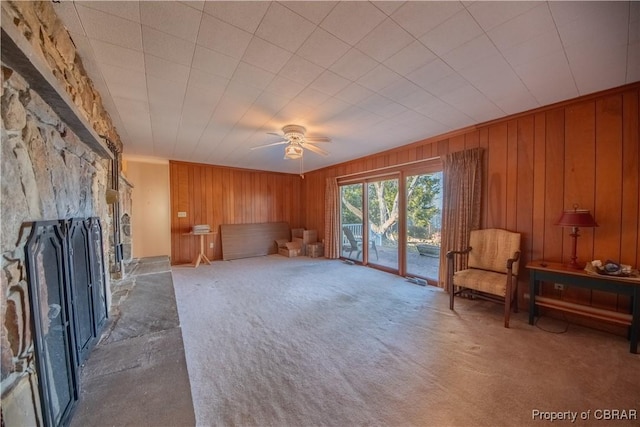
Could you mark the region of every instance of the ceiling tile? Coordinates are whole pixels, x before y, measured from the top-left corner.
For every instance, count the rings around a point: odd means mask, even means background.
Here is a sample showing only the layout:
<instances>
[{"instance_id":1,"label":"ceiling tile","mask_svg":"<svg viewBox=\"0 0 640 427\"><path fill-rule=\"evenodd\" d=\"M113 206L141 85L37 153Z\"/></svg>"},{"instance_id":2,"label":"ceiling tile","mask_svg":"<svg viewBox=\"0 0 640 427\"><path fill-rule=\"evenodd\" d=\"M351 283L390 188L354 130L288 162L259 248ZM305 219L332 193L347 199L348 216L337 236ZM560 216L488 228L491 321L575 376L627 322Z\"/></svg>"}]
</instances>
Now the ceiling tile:
<instances>
[{"instance_id":1,"label":"ceiling tile","mask_svg":"<svg viewBox=\"0 0 640 427\"><path fill-rule=\"evenodd\" d=\"M140 5L141 23L161 31L195 43L197 37L202 15L199 11L178 2L149 2L141 1Z\"/></svg>"},{"instance_id":2,"label":"ceiling tile","mask_svg":"<svg viewBox=\"0 0 640 427\"><path fill-rule=\"evenodd\" d=\"M330 68L334 72L339 75L353 81L356 80L377 66L378 62L355 48L351 48L348 52L335 62Z\"/></svg>"},{"instance_id":3,"label":"ceiling tile","mask_svg":"<svg viewBox=\"0 0 640 427\"><path fill-rule=\"evenodd\" d=\"M640 81L640 41L634 43L629 45L628 49L626 83L630 83Z\"/></svg>"},{"instance_id":4,"label":"ceiling tile","mask_svg":"<svg viewBox=\"0 0 640 427\"><path fill-rule=\"evenodd\" d=\"M333 1L282 1L281 4L307 19L315 24L320 24L320 23L336 5L339 2Z\"/></svg>"},{"instance_id":5,"label":"ceiling tile","mask_svg":"<svg viewBox=\"0 0 640 427\"><path fill-rule=\"evenodd\" d=\"M144 52L166 60L184 65L190 65L192 61L195 47L195 43L173 36L143 25L142 28L142 35Z\"/></svg>"},{"instance_id":6,"label":"ceiling tile","mask_svg":"<svg viewBox=\"0 0 640 427\"><path fill-rule=\"evenodd\" d=\"M259 108L265 114L271 116L275 114L291 101L290 97L282 96L277 93L271 93L265 91L258 97L254 103L254 107Z\"/></svg>"},{"instance_id":7,"label":"ceiling tile","mask_svg":"<svg viewBox=\"0 0 640 427\"><path fill-rule=\"evenodd\" d=\"M295 97L294 101L299 102L302 104L313 107L320 104L328 99L329 95L312 88L308 87L302 91Z\"/></svg>"},{"instance_id":8,"label":"ceiling tile","mask_svg":"<svg viewBox=\"0 0 640 427\"><path fill-rule=\"evenodd\" d=\"M316 28L315 30L297 51L298 55L324 68L329 68L335 61L341 57L348 51L349 47L346 43L320 28Z\"/></svg>"},{"instance_id":9,"label":"ceiling tile","mask_svg":"<svg viewBox=\"0 0 640 427\"><path fill-rule=\"evenodd\" d=\"M384 20L387 16L369 2L359 1L347 1L345 2L339 2L322 22L320 26L335 36L352 46L354 45Z\"/></svg>"},{"instance_id":10,"label":"ceiling tile","mask_svg":"<svg viewBox=\"0 0 640 427\"><path fill-rule=\"evenodd\" d=\"M309 84L314 80L322 73L323 69L319 66L295 54L285 65L282 69L279 75L288 79L292 80L305 86Z\"/></svg>"},{"instance_id":11,"label":"ceiling tile","mask_svg":"<svg viewBox=\"0 0 640 427\"><path fill-rule=\"evenodd\" d=\"M180 85L185 86L188 79L190 68L180 64L171 62L146 53L144 57L145 61L145 68L147 76L152 76L180 84Z\"/></svg>"},{"instance_id":12,"label":"ceiling tile","mask_svg":"<svg viewBox=\"0 0 640 427\"><path fill-rule=\"evenodd\" d=\"M467 10L461 10L453 16L424 35L419 39L423 44L436 54L441 55L461 46L484 33L468 12Z\"/></svg>"},{"instance_id":13,"label":"ceiling tile","mask_svg":"<svg viewBox=\"0 0 640 427\"><path fill-rule=\"evenodd\" d=\"M629 8L627 2L586 2L582 3L566 2L571 4L564 6L556 6L551 3L551 9L557 24L558 31L562 40L563 46L568 47L582 43L589 43L603 45L621 45L627 43L629 34ZM576 9L576 5L581 6Z\"/></svg>"},{"instance_id":14,"label":"ceiling tile","mask_svg":"<svg viewBox=\"0 0 640 427\"><path fill-rule=\"evenodd\" d=\"M203 11L206 1L204 0L185 0L179 2L183 4L193 8L199 11Z\"/></svg>"},{"instance_id":15,"label":"ceiling tile","mask_svg":"<svg viewBox=\"0 0 640 427\"><path fill-rule=\"evenodd\" d=\"M456 1L426 2L418 1L408 1L393 14L392 18L407 31L417 38L419 38L452 16L457 12L462 9L462 5Z\"/></svg>"},{"instance_id":16,"label":"ceiling tile","mask_svg":"<svg viewBox=\"0 0 640 427\"><path fill-rule=\"evenodd\" d=\"M431 94L420 88L417 89L404 97L398 101L398 102L406 107L414 110L433 101L435 97Z\"/></svg>"},{"instance_id":17,"label":"ceiling tile","mask_svg":"<svg viewBox=\"0 0 640 427\"><path fill-rule=\"evenodd\" d=\"M140 11L138 2L118 1L84 1L80 4L84 6L126 19L135 22L140 23ZM70 2L62 2L65 3L72 3ZM77 4L79 2L73 2Z\"/></svg>"},{"instance_id":18,"label":"ceiling tile","mask_svg":"<svg viewBox=\"0 0 640 427\"><path fill-rule=\"evenodd\" d=\"M199 32L197 39L197 44L235 58L240 59L243 55L252 37L250 33L235 27L209 15L203 14Z\"/></svg>"},{"instance_id":19,"label":"ceiling tile","mask_svg":"<svg viewBox=\"0 0 640 427\"><path fill-rule=\"evenodd\" d=\"M121 68L106 64L102 64L100 67L111 96L137 100L145 102L148 101L146 78L144 72L136 72L129 69Z\"/></svg>"},{"instance_id":20,"label":"ceiling tile","mask_svg":"<svg viewBox=\"0 0 640 427\"><path fill-rule=\"evenodd\" d=\"M356 83L352 83L334 96L339 99L354 105L365 99L373 94L374 92Z\"/></svg>"},{"instance_id":21,"label":"ceiling tile","mask_svg":"<svg viewBox=\"0 0 640 427\"><path fill-rule=\"evenodd\" d=\"M469 83L468 81L459 74L454 72L438 80L429 85L429 92L438 97L455 90Z\"/></svg>"},{"instance_id":22,"label":"ceiling tile","mask_svg":"<svg viewBox=\"0 0 640 427\"><path fill-rule=\"evenodd\" d=\"M358 104L359 107L385 118L392 118L409 110L407 108L387 98L376 93L365 99Z\"/></svg>"},{"instance_id":23,"label":"ceiling tile","mask_svg":"<svg viewBox=\"0 0 640 427\"><path fill-rule=\"evenodd\" d=\"M403 78L404 79L400 79L379 91L380 94L394 101L398 102L408 96L413 92L421 90L421 88L408 80Z\"/></svg>"},{"instance_id":24,"label":"ceiling tile","mask_svg":"<svg viewBox=\"0 0 640 427\"><path fill-rule=\"evenodd\" d=\"M243 61L264 69L271 72L276 73L283 67L292 56L293 54L273 44L263 40L257 37L253 37L246 50L242 59Z\"/></svg>"},{"instance_id":25,"label":"ceiling tile","mask_svg":"<svg viewBox=\"0 0 640 427\"><path fill-rule=\"evenodd\" d=\"M131 49L142 51L142 38L140 25L132 21L128 20L93 9L88 8L82 5L76 4L76 8L88 38L100 40Z\"/></svg>"},{"instance_id":26,"label":"ceiling tile","mask_svg":"<svg viewBox=\"0 0 640 427\"><path fill-rule=\"evenodd\" d=\"M60 19L63 23L66 28L70 33L75 34L85 35L85 32L73 2L59 2L55 3L51 2L56 14Z\"/></svg>"},{"instance_id":27,"label":"ceiling tile","mask_svg":"<svg viewBox=\"0 0 640 427\"><path fill-rule=\"evenodd\" d=\"M557 31L554 28L553 30L543 33L524 42L510 47L501 51L502 54L513 68L531 61L535 61L539 57L545 56L553 52L564 50Z\"/></svg>"},{"instance_id":28,"label":"ceiling tile","mask_svg":"<svg viewBox=\"0 0 640 427\"><path fill-rule=\"evenodd\" d=\"M359 50L380 62L384 61L414 41L414 38L391 19L389 17L363 38L356 46Z\"/></svg>"},{"instance_id":29,"label":"ceiling tile","mask_svg":"<svg viewBox=\"0 0 640 427\"><path fill-rule=\"evenodd\" d=\"M335 95L338 92L344 88L352 82L328 70L326 70L314 81L313 81L309 87L331 96Z\"/></svg>"},{"instance_id":30,"label":"ceiling tile","mask_svg":"<svg viewBox=\"0 0 640 427\"><path fill-rule=\"evenodd\" d=\"M390 1L372 1L372 4L389 16L399 8L405 3L404 1L392 0Z\"/></svg>"},{"instance_id":31,"label":"ceiling tile","mask_svg":"<svg viewBox=\"0 0 640 427\"><path fill-rule=\"evenodd\" d=\"M280 75L276 75L275 77L265 89L265 91L279 95L290 99L294 97L304 89L305 85L295 82Z\"/></svg>"},{"instance_id":32,"label":"ceiling tile","mask_svg":"<svg viewBox=\"0 0 640 427\"><path fill-rule=\"evenodd\" d=\"M528 41L542 34L557 31L547 3L545 2L506 22L493 28L488 32L488 36L500 50L505 50L511 47Z\"/></svg>"},{"instance_id":33,"label":"ceiling tile","mask_svg":"<svg viewBox=\"0 0 640 427\"><path fill-rule=\"evenodd\" d=\"M414 83L430 92L432 87L435 83L453 73L455 71L448 65L440 59L437 59L429 63L408 74L407 78Z\"/></svg>"},{"instance_id":34,"label":"ceiling tile","mask_svg":"<svg viewBox=\"0 0 640 427\"><path fill-rule=\"evenodd\" d=\"M186 87L186 82L176 82L167 80L153 76L147 75L148 96L151 114L155 111L170 111L174 112L179 116L183 104Z\"/></svg>"},{"instance_id":35,"label":"ceiling tile","mask_svg":"<svg viewBox=\"0 0 640 427\"><path fill-rule=\"evenodd\" d=\"M255 33L259 37L277 45L291 52L295 52L300 47L313 31L316 25L278 3L272 3Z\"/></svg>"},{"instance_id":36,"label":"ceiling tile","mask_svg":"<svg viewBox=\"0 0 640 427\"><path fill-rule=\"evenodd\" d=\"M580 94L587 94L595 91L618 86L617 82L624 81L626 76L627 68L627 46L624 45L615 47L610 46L606 48L595 48L592 44L579 44L566 48L567 57ZM598 58L598 61L591 61L594 57Z\"/></svg>"},{"instance_id":37,"label":"ceiling tile","mask_svg":"<svg viewBox=\"0 0 640 427\"><path fill-rule=\"evenodd\" d=\"M212 98L216 97L218 93L222 94L230 81L229 79L217 76L195 69L190 70L188 82L188 90L193 87L198 87L202 95Z\"/></svg>"},{"instance_id":38,"label":"ceiling tile","mask_svg":"<svg viewBox=\"0 0 640 427\"><path fill-rule=\"evenodd\" d=\"M270 2L242 1L205 1L203 12L244 30L250 33L254 33L267 10L269 6Z\"/></svg>"},{"instance_id":39,"label":"ceiling tile","mask_svg":"<svg viewBox=\"0 0 640 427\"><path fill-rule=\"evenodd\" d=\"M480 25L484 31L488 31L497 26L523 13L539 4L539 2L531 1L507 1L503 2L479 1L470 5L467 9Z\"/></svg>"},{"instance_id":40,"label":"ceiling tile","mask_svg":"<svg viewBox=\"0 0 640 427\"><path fill-rule=\"evenodd\" d=\"M575 97L579 95L575 82L567 61L564 51L558 51L539 58L535 61L531 61L515 68L518 75L538 102L542 105L550 104L561 100Z\"/></svg>"},{"instance_id":41,"label":"ceiling tile","mask_svg":"<svg viewBox=\"0 0 640 427\"><path fill-rule=\"evenodd\" d=\"M330 123L330 119L335 116L339 114L344 110L350 106L350 104L335 97L331 97L321 104L317 105L314 111L314 123Z\"/></svg>"},{"instance_id":42,"label":"ceiling tile","mask_svg":"<svg viewBox=\"0 0 640 427\"><path fill-rule=\"evenodd\" d=\"M232 79L232 82L254 87L261 89L265 89L274 78L275 74L245 62L241 61L236 69Z\"/></svg>"},{"instance_id":43,"label":"ceiling tile","mask_svg":"<svg viewBox=\"0 0 640 427\"><path fill-rule=\"evenodd\" d=\"M394 71L402 75L407 74L428 63L435 59L436 55L423 45L420 41L414 40L413 42L383 62L385 65Z\"/></svg>"},{"instance_id":44,"label":"ceiling tile","mask_svg":"<svg viewBox=\"0 0 640 427\"><path fill-rule=\"evenodd\" d=\"M137 71L144 72L144 56L141 51L129 49L99 40L93 38L90 42L97 61L103 63L127 69L131 69Z\"/></svg>"},{"instance_id":45,"label":"ceiling tile","mask_svg":"<svg viewBox=\"0 0 640 427\"><path fill-rule=\"evenodd\" d=\"M473 86L466 85L442 96L441 99L476 120L481 121L487 121L504 115L504 112L502 111Z\"/></svg>"},{"instance_id":46,"label":"ceiling tile","mask_svg":"<svg viewBox=\"0 0 640 427\"><path fill-rule=\"evenodd\" d=\"M391 70L384 65L381 64L356 81L361 85L366 87L376 92L393 83L402 78L401 76Z\"/></svg>"},{"instance_id":47,"label":"ceiling tile","mask_svg":"<svg viewBox=\"0 0 640 427\"><path fill-rule=\"evenodd\" d=\"M224 86L217 87L209 86L204 86L194 83L190 80L187 89L181 115L181 126L196 127L199 134L198 135L202 133L224 92Z\"/></svg>"},{"instance_id":48,"label":"ceiling tile","mask_svg":"<svg viewBox=\"0 0 640 427\"><path fill-rule=\"evenodd\" d=\"M486 35L482 35L453 50L442 56L442 59L455 70L459 70L467 67L483 59L500 54L496 48Z\"/></svg>"},{"instance_id":49,"label":"ceiling tile","mask_svg":"<svg viewBox=\"0 0 640 427\"><path fill-rule=\"evenodd\" d=\"M196 69L230 79L232 76L239 62L239 60L223 54L208 49L197 45L195 48L192 64L192 68Z\"/></svg>"},{"instance_id":50,"label":"ceiling tile","mask_svg":"<svg viewBox=\"0 0 640 427\"><path fill-rule=\"evenodd\" d=\"M435 98L428 103L416 108L416 111L438 122L455 129L466 126L474 122L473 119L454 107L443 101L437 98Z\"/></svg>"}]
</instances>

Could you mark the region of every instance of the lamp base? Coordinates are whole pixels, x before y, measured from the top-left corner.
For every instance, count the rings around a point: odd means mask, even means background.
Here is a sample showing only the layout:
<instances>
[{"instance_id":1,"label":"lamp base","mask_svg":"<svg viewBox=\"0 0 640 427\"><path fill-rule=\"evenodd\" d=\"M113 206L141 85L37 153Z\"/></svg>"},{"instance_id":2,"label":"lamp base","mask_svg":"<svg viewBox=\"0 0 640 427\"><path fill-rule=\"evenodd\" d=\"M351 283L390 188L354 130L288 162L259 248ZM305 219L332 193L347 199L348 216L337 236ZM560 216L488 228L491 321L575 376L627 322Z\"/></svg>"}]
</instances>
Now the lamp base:
<instances>
[{"instance_id":1,"label":"lamp base","mask_svg":"<svg viewBox=\"0 0 640 427\"><path fill-rule=\"evenodd\" d=\"M564 265L567 267L567 268L579 270L583 270L586 264L577 262L574 260L572 260L572 261Z\"/></svg>"}]
</instances>

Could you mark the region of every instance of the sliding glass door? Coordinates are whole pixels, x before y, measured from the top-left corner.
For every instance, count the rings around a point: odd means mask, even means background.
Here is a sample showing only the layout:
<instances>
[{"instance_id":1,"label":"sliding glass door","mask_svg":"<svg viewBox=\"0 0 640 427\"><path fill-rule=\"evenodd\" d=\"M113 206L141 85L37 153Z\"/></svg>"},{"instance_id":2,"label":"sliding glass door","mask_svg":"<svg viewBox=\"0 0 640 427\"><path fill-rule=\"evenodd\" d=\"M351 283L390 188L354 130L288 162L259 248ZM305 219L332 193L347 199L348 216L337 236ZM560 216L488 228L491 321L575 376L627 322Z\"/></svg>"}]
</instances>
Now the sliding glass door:
<instances>
[{"instance_id":1,"label":"sliding glass door","mask_svg":"<svg viewBox=\"0 0 640 427\"><path fill-rule=\"evenodd\" d=\"M348 259L356 261L363 261L362 249L363 241L363 183L340 186L341 212L340 216L342 233L341 250L341 256Z\"/></svg>"},{"instance_id":2,"label":"sliding glass door","mask_svg":"<svg viewBox=\"0 0 640 427\"><path fill-rule=\"evenodd\" d=\"M442 173L433 168L415 167L393 173L363 178L357 182L345 183L340 186L342 245L341 257L405 276L437 280L439 267L442 200L441 190Z\"/></svg>"},{"instance_id":3,"label":"sliding glass door","mask_svg":"<svg viewBox=\"0 0 640 427\"><path fill-rule=\"evenodd\" d=\"M397 178L367 182L367 202L369 239L368 262L393 270L399 270L398 220L399 216L399 182Z\"/></svg>"},{"instance_id":4,"label":"sliding glass door","mask_svg":"<svg viewBox=\"0 0 640 427\"><path fill-rule=\"evenodd\" d=\"M442 172L412 175L406 177L406 267L407 275L437 280L439 267L441 227L442 197L441 193L442 183Z\"/></svg>"}]
</instances>

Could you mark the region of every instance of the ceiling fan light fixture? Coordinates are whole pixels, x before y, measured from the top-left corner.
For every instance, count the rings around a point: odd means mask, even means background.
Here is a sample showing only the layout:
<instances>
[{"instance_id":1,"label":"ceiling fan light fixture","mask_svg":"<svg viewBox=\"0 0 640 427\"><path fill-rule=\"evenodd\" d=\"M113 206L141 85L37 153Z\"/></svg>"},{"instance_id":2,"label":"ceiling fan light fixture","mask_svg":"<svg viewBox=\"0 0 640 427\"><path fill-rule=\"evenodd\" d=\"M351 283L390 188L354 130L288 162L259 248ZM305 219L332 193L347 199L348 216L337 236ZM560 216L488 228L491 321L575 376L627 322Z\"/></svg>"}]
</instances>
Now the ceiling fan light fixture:
<instances>
[{"instance_id":1,"label":"ceiling fan light fixture","mask_svg":"<svg viewBox=\"0 0 640 427\"><path fill-rule=\"evenodd\" d=\"M303 149L301 146L292 144L285 147L285 159L297 159L302 157L303 155Z\"/></svg>"}]
</instances>

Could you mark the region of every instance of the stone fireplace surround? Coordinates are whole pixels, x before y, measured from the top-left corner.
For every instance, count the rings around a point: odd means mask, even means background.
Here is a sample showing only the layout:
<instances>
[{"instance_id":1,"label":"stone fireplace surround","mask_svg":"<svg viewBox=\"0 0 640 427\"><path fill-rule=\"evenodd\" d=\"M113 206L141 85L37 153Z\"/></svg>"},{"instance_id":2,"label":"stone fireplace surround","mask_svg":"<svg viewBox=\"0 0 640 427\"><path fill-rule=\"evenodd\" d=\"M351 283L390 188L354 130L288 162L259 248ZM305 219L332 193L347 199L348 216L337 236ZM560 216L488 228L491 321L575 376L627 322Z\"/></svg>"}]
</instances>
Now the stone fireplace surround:
<instances>
[{"instance_id":1,"label":"stone fireplace surround","mask_svg":"<svg viewBox=\"0 0 640 427\"><path fill-rule=\"evenodd\" d=\"M0 165L2 174L0 206L1 222L0 249L2 256L0 309L3 324L0 329L2 409L2 424L7 426L20 425L42 425L37 372L34 360L34 346L24 249L33 221L87 217L98 217L103 225L103 246L106 260L115 258L109 243L112 239L113 210L130 216L130 186L121 185L117 210L107 203L106 190L113 186L110 177L114 157L98 135L105 135L117 150L122 151L122 145L109 116L103 108L100 97L87 76L70 37L57 18L50 2L18 2L2 1L2 58L1 87L2 119ZM110 274L105 270L108 304L110 305ZM117 273L120 269L112 265L108 269Z\"/></svg>"}]
</instances>

